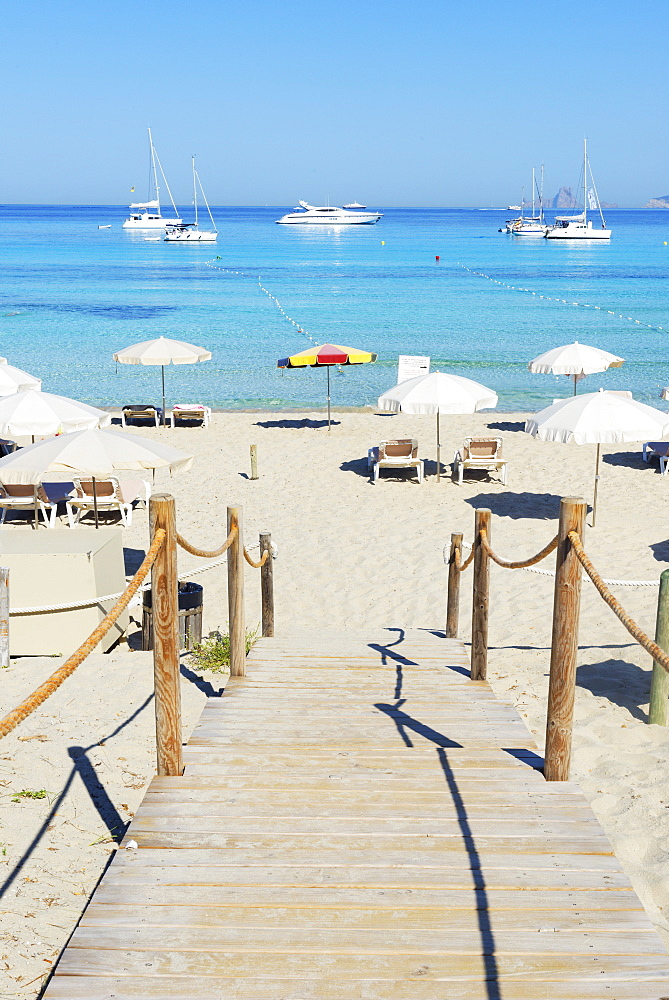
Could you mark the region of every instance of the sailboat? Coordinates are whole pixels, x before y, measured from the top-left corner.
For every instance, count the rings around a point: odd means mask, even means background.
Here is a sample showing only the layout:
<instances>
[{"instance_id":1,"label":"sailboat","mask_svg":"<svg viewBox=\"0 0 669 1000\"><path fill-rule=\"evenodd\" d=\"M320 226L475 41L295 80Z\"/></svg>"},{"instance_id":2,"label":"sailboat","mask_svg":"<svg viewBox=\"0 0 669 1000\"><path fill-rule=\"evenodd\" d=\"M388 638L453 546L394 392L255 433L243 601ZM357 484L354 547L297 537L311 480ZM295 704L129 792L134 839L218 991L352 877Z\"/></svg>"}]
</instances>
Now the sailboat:
<instances>
[{"instance_id":1,"label":"sailboat","mask_svg":"<svg viewBox=\"0 0 669 1000\"><path fill-rule=\"evenodd\" d=\"M195 223L181 223L177 225L169 225L166 230L164 240L168 242L216 242L218 235L214 220L195 166L195 157L193 154L192 159L193 191L193 199L195 211ZM213 228L209 230L203 230L199 228L198 209L198 188L199 188Z\"/></svg>"},{"instance_id":2,"label":"sailboat","mask_svg":"<svg viewBox=\"0 0 669 1000\"><path fill-rule=\"evenodd\" d=\"M555 224L547 229L545 236L548 239L610 240L611 232L606 225L587 154L587 139L584 139L583 184L583 210L580 214L572 216L556 216ZM597 211L601 220L601 227L596 227L587 219L588 208L592 211ZM589 179L591 186L587 187Z\"/></svg>"},{"instance_id":3,"label":"sailboat","mask_svg":"<svg viewBox=\"0 0 669 1000\"><path fill-rule=\"evenodd\" d=\"M523 218L521 209L521 219L515 222L511 229L513 235L528 237L543 237L548 227L544 224L543 211L543 174L544 168L542 163L541 172L541 188L539 192L539 214L535 215L535 194L536 188L535 169L532 170L532 215L528 218Z\"/></svg>"},{"instance_id":4,"label":"sailboat","mask_svg":"<svg viewBox=\"0 0 669 1000\"><path fill-rule=\"evenodd\" d=\"M144 203L134 203L129 206L131 215L123 222L122 228L139 230L164 229L168 225L177 225L182 223L182 219L178 217L177 209L161 164L152 141L151 129L148 127L148 135L150 154L149 200ZM175 218L164 218L161 213L160 202L160 191L158 181L158 169L159 169L173 207Z\"/></svg>"}]
</instances>

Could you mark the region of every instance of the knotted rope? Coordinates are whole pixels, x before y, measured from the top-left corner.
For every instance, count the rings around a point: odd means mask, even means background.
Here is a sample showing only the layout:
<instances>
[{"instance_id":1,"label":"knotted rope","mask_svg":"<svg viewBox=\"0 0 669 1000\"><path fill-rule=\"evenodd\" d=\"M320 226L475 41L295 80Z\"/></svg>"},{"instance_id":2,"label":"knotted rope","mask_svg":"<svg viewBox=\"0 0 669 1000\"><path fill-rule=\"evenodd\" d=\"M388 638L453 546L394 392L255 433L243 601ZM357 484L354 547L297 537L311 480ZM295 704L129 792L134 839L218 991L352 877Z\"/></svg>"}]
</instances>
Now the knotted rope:
<instances>
[{"instance_id":1,"label":"knotted rope","mask_svg":"<svg viewBox=\"0 0 669 1000\"><path fill-rule=\"evenodd\" d=\"M567 534L580 563L602 598L609 606L627 630L633 637L665 671L669 673L669 655L647 636L634 620L628 615L624 608L607 587L604 581L585 552L578 534L572 530Z\"/></svg>"},{"instance_id":2,"label":"knotted rope","mask_svg":"<svg viewBox=\"0 0 669 1000\"><path fill-rule=\"evenodd\" d=\"M270 556L270 551L266 549L263 553L261 559L258 561L253 560L246 548L244 548L243 552L245 560L251 567L256 568L261 568L267 561Z\"/></svg>"},{"instance_id":3,"label":"knotted rope","mask_svg":"<svg viewBox=\"0 0 669 1000\"><path fill-rule=\"evenodd\" d=\"M533 556L525 560L511 561L503 559L494 553L488 541L486 528L480 528L480 543L488 555L495 563L503 568L512 569L520 569L527 568L536 564L541 561L553 552L556 548L559 540L557 535L541 550Z\"/></svg>"},{"instance_id":4,"label":"knotted rope","mask_svg":"<svg viewBox=\"0 0 669 1000\"><path fill-rule=\"evenodd\" d=\"M0 720L0 738L4 737L37 708L69 677L106 634L126 607L139 588L152 566L164 541L166 533L164 529L158 529L142 563L123 593L108 613L90 635L66 661L54 673L17 707Z\"/></svg>"},{"instance_id":5,"label":"knotted rope","mask_svg":"<svg viewBox=\"0 0 669 1000\"><path fill-rule=\"evenodd\" d=\"M239 533L237 526L233 526L228 536L220 548L210 551L200 549L194 546L186 540L178 532L176 536L178 544L189 553L195 556L203 558L215 558L225 553Z\"/></svg>"}]
</instances>

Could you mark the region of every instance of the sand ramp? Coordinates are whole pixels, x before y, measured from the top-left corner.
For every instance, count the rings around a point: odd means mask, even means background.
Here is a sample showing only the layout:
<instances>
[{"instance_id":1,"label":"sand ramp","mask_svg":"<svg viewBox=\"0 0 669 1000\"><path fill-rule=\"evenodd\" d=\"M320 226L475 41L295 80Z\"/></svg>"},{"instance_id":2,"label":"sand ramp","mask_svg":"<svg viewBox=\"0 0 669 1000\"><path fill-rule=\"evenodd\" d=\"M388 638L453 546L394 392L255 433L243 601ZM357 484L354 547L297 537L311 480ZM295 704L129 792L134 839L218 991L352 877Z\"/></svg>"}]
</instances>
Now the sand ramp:
<instances>
[{"instance_id":1,"label":"sand ramp","mask_svg":"<svg viewBox=\"0 0 669 1000\"><path fill-rule=\"evenodd\" d=\"M427 630L380 629L363 635L345 631L294 634L259 641L249 656L247 678L231 679L222 698L210 698L186 749L184 777L154 779L125 839L138 842L138 850L120 850L103 878L46 991L46 1000L357 1000L632 1000L657 1000L668 992L669 958L577 784L544 782L538 749L514 708L497 700L486 683L469 681L466 647Z\"/></svg>"}]
</instances>

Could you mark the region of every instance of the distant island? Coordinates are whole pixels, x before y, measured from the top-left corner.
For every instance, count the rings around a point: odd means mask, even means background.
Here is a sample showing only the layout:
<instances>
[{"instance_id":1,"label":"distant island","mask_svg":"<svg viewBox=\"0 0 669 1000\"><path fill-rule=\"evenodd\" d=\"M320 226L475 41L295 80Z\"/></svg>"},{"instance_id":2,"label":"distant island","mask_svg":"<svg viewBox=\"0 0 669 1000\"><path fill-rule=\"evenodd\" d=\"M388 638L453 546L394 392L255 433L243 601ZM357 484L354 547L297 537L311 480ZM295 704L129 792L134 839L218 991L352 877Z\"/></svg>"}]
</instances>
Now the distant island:
<instances>
[{"instance_id":1,"label":"distant island","mask_svg":"<svg viewBox=\"0 0 669 1000\"><path fill-rule=\"evenodd\" d=\"M643 208L650 209L660 209L669 208L669 194L664 196L659 196L655 198L651 198Z\"/></svg>"},{"instance_id":2,"label":"distant island","mask_svg":"<svg viewBox=\"0 0 669 1000\"><path fill-rule=\"evenodd\" d=\"M582 211L582 206L578 200L573 194L571 188L563 186L549 204L548 207L553 209ZM618 208L618 203L609 203L602 201L601 204L602 209L611 209ZM666 206L669 207L669 200ZM654 206L645 206L648 207L656 207Z\"/></svg>"}]
</instances>

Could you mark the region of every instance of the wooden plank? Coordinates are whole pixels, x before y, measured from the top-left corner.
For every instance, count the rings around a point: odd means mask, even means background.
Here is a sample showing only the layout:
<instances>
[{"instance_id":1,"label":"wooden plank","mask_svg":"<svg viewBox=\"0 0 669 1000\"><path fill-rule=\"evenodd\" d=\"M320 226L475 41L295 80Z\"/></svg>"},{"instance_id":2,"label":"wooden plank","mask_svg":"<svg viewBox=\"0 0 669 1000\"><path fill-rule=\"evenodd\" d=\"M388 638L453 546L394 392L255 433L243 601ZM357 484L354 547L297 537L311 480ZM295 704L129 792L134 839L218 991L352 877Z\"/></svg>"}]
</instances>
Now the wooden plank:
<instances>
[{"instance_id":1,"label":"wooden plank","mask_svg":"<svg viewBox=\"0 0 669 1000\"><path fill-rule=\"evenodd\" d=\"M320 975L349 981L429 977L434 982L468 979L491 979L491 964L485 956L472 954L451 955L439 954L359 954L313 951L299 954L254 952L245 953L169 950L102 949L98 941L93 948L67 947L58 970L64 975L123 975L134 976L175 975L215 975L221 977L308 977L316 969L323 970ZM516 978L573 982L578 998L578 984L592 979L600 983L608 979L669 977L669 956L665 955L620 955L496 956L494 964L496 977L500 982Z\"/></svg>"},{"instance_id":2,"label":"wooden plank","mask_svg":"<svg viewBox=\"0 0 669 1000\"><path fill-rule=\"evenodd\" d=\"M82 914L81 926L176 927L200 927L275 928L281 926L310 929L314 927L397 929L404 928L408 930L452 928L469 933L480 931L480 914L475 910L451 909L445 906L423 907L401 906L322 906L315 901L313 906L284 905L232 905L222 902L217 906L197 905L146 905L138 903L108 904L97 901ZM564 931L587 930L593 934L623 932L629 935L636 931L647 932L648 922L644 910L602 911L598 914L596 929L592 929L591 915L587 911L551 910L500 909L487 911L491 925L505 931L541 933L548 928L554 934Z\"/></svg>"},{"instance_id":3,"label":"wooden plank","mask_svg":"<svg viewBox=\"0 0 669 1000\"><path fill-rule=\"evenodd\" d=\"M135 978L115 976L58 975L49 983L48 996L54 1000L222 1000L293 1000L297 997L307 1000L352 1000L352 983L328 978L315 978L310 978L256 978L252 976L241 978L221 978L214 976L158 976ZM384 980L364 979L357 988L366 1000L462 1000L607 1000L658 1000L666 991L666 979L654 977L630 980L607 978L605 985L595 981L563 982L533 980L529 982L505 980L502 989L488 979L440 982L437 991L433 982L423 976L400 980Z\"/></svg>"},{"instance_id":4,"label":"wooden plank","mask_svg":"<svg viewBox=\"0 0 669 1000\"><path fill-rule=\"evenodd\" d=\"M475 891L475 882L469 869L451 869L434 865L399 866L392 868L357 865L300 865L234 864L203 868L175 865L154 867L130 862L126 865L111 865L105 876L107 883L155 885L159 884L190 885L303 886L377 887L438 889L445 893L450 889ZM485 888L510 891L545 888L557 893L579 889L597 891L605 895L630 888L629 879L621 872L563 871L508 869L485 869Z\"/></svg>"},{"instance_id":5,"label":"wooden plank","mask_svg":"<svg viewBox=\"0 0 669 1000\"><path fill-rule=\"evenodd\" d=\"M93 906L98 902L121 904L125 902L144 903L148 906L205 905L231 904L272 906L307 905L325 905L342 908L361 904L392 908L406 906L409 899L412 906L446 906L449 910L475 912L480 908L472 888L445 891L438 884L427 888L417 885L407 891L406 887L356 885L352 887L324 885L296 886L227 886L223 894L219 885L201 883L177 884L112 881L106 875L95 892ZM586 912L591 926L596 926L599 911L619 912L644 912L636 894L630 890L601 891L575 888L557 893L550 889L533 887L522 891L486 888L485 900L487 913L497 910L523 910L527 912L552 910Z\"/></svg>"},{"instance_id":6,"label":"wooden plank","mask_svg":"<svg viewBox=\"0 0 669 1000\"><path fill-rule=\"evenodd\" d=\"M79 926L71 939L70 948L115 950L126 949L161 952L169 951L244 954L264 953L304 955L324 953L378 956L420 955L433 957L495 955L498 959L504 956L531 956L535 957L574 956L662 956L669 973L669 959L657 936L649 931L593 933L585 929L556 932L553 928L535 929L522 934L504 929L500 922L495 926L486 926L485 934L454 928L410 928L402 926L375 928L363 927L349 928L312 926L306 935L302 926L255 927L251 935L247 926L206 926L169 928L165 926Z\"/></svg>"}]
</instances>

